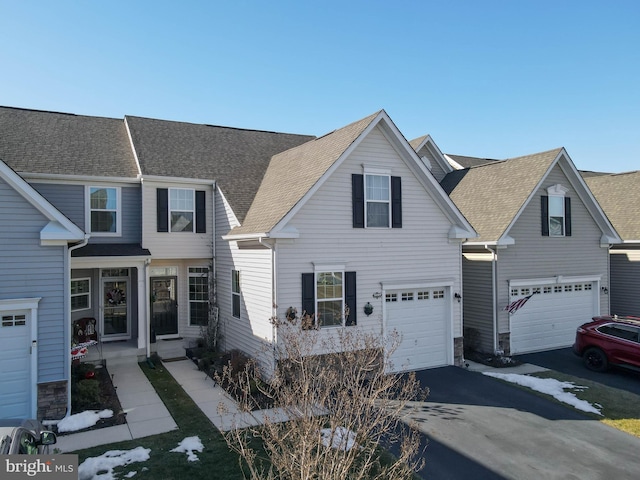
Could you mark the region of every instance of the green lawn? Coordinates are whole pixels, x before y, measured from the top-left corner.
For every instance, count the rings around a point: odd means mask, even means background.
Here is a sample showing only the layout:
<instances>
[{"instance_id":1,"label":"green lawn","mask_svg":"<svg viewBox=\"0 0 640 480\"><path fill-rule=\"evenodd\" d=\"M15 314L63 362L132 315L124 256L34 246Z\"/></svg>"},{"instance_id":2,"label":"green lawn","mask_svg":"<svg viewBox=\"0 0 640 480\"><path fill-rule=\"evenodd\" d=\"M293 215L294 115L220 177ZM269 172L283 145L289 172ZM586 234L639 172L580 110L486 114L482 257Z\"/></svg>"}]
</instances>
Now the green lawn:
<instances>
[{"instance_id":1,"label":"green lawn","mask_svg":"<svg viewBox=\"0 0 640 480\"><path fill-rule=\"evenodd\" d=\"M594 405L599 405L602 416L585 413L585 414L606 424L640 438L640 396L626 391L610 387L581 378L563 374L555 371L546 371L531 375L541 378L553 378L565 382L572 382L576 385L587 387L583 390L571 390L577 398L588 402ZM548 398L553 398L546 395L540 394Z\"/></svg>"},{"instance_id":2,"label":"green lawn","mask_svg":"<svg viewBox=\"0 0 640 480\"><path fill-rule=\"evenodd\" d=\"M244 478L240 469L237 455L229 450L222 436L209 420L173 378L159 361L153 370L145 363L139 364L151 382L180 429L168 433L79 451L79 462L82 463L86 458L100 456L108 450L129 450L139 446L151 449L150 459L141 464L135 464L115 469L121 479L122 474L134 470L138 471L135 479L173 480L223 479L235 480ZM204 447L203 452L197 453L199 461L190 463L184 453L170 453L185 437L198 436ZM142 467L147 467L147 471L141 471Z\"/></svg>"}]
</instances>

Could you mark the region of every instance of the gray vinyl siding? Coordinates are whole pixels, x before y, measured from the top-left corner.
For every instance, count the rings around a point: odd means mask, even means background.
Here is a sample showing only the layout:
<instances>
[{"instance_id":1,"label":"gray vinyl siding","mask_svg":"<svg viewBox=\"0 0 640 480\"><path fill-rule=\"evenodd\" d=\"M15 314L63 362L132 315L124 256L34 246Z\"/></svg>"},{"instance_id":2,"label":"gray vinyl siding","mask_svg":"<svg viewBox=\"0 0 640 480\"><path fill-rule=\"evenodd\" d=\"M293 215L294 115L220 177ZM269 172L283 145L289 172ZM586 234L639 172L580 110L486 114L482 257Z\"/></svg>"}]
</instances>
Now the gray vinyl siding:
<instances>
[{"instance_id":1,"label":"gray vinyl siding","mask_svg":"<svg viewBox=\"0 0 640 480\"><path fill-rule=\"evenodd\" d=\"M121 236L115 237L111 236L103 237L96 235L91 236L90 243L141 243L142 225L141 190L139 185L133 186L121 186ZM86 185L40 183L31 185L46 199L80 228L87 231L85 219L85 197Z\"/></svg>"},{"instance_id":2,"label":"gray vinyl siding","mask_svg":"<svg viewBox=\"0 0 640 480\"><path fill-rule=\"evenodd\" d=\"M493 326L494 310L493 303L492 254L477 254L475 255L464 255L462 264L463 278L463 320L465 343L465 348L469 346L484 352L493 352L494 346ZM467 341L472 339L476 333L479 337L479 346L472 345Z\"/></svg>"},{"instance_id":3,"label":"gray vinyl siding","mask_svg":"<svg viewBox=\"0 0 640 480\"><path fill-rule=\"evenodd\" d=\"M64 267L66 247L60 246L41 246L39 237L41 229L48 224L48 220L27 201L0 179L0 223L2 230L0 241L0 263L2 270L0 277L0 299L7 299L41 297L38 307L38 382L56 381L65 378L64 364L65 355L69 355L69 346L64 343L65 322L64 307Z\"/></svg>"},{"instance_id":4,"label":"gray vinyl siding","mask_svg":"<svg viewBox=\"0 0 640 480\"><path fill-rule=\"evenodd\" d=\"M283 242L278 247L277 295L278 315L283 318L287 307L294 306L301 312L301 273L314 272L314 264L345 264L345 271L355 271L357 278L357 311L359 328L376 333L381 333L384 304L384 298L375 298L373 294L381 291L381 283L410 284L448 279L452 282L451 292L461 292L461 272L460 245L449 241L448 234L451 224L429 194L392 147L377 127L369 134L287 224L300 232L300 237L290 242ZM402 228L352 228L351 175L363 173L362 166L391 169L391 175L402 177ZM461 303L452 302L451 309L453 337L461 337ZM362 312L366 302L373 304L374 312L368 317Z\"/></svg>"},{"instance_id":5,"label":"gray vinyl siding","mask_svg":"<svg viewBox=\"0 0 640 480\"><path fill-rule=\"evenodd\" d=\"M601 285L608 285L608 249L600 247L600 240L602 233L562 171L557 165L549 174L513 226L508 234L515 240L515 244L503 249L498 250L498 272L497 276L499 328L500 333L509 332L509 316L503 309L509 302L508 281L514 279L530 279L560 276L584 276L601 275ZM571 197L572 236L562 237L542 237L541 232L541 220L540 197L547 194L545 189L556 184L560 184L569 189L566 196ZM608 313L610 296L600 293L600 314Z\"/></svg>"},{"instance_id":6,"label":"gray vinyl siding","mask_svg":"<svg viewBox=\"0 0 640 480\"><path fill-rule=\"evenodd\" d=\"M611 306L611 314L640 316L640 250L612 250L610 257L611 282L609 290Z\"/></svg>"},{"instance_id":7,"label":"gray vinyl siding","mask_svg":"<svg viewBox=\"0 0 640 480\"><path fill-rule=\"evenodd\" d=\"M34 183L30 185L35 189L54 206L81 229L85 230L85 206L84 195L85 185L69 184Z\"/></svg>"},{"instance_id":8,"label":"gray vinyl siding","mask_svg":"<svg viewBox=\"0 0 640 480\"><path fill-rule=\"evenodd\" d=\"M121 236L116 237L92 235L90 239L90 243L140 243L142 235L142 223L141 190L139 186L121 187L121 199L122 203L121 210Z\"/></svg>"}]
</instances>

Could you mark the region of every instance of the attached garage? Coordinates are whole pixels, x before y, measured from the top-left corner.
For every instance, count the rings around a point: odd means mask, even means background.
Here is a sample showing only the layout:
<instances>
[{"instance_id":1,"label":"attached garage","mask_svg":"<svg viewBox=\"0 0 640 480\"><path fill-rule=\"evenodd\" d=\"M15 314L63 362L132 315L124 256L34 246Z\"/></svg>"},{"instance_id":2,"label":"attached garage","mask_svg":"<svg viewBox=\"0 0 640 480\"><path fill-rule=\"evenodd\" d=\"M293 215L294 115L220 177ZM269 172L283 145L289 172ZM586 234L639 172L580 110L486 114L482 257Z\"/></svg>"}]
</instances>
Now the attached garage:
<instances>
[{"instance_id":1,"label":"attached garage","mask_svg":"<svg viewBox=\"0 0 640 480\"><path fill-rule=\"evenodd\" d=\"M450 364L452 344L450 302L450 288L444 287L408 288L393 290L386 290L385 298L386 332L388 336L397 331L400 343L391 355L388 370L392 372L410 371Z\"/></svg>"},{"instance_id":2,"label":"attached garage","mask_svg":"<svg viewBox=\"0 0 640 480\"><path fill-rule=\"evenodd\" d=\"M0 311L0 418L29 418L33 416L33 384L35 380L33 376L31 345L32 336L30 321L30 310L22 311Z\"/></svg>"},{"instance_id":3,"label":"attached garage","mask_svg":"<svg viewBox=\"0 0 640 480\"><path fill-rule=\"evenodd\" d=\"M563 281L533 283L522 285L510 284L510 302L533 294L523 307L510 315L511 347L511 354L517 354L571 346L575 339L576 328L599 314L599 300L598 281L594 279L578 279L571 281L560 277Z\"/></svg>"}]
</instances>

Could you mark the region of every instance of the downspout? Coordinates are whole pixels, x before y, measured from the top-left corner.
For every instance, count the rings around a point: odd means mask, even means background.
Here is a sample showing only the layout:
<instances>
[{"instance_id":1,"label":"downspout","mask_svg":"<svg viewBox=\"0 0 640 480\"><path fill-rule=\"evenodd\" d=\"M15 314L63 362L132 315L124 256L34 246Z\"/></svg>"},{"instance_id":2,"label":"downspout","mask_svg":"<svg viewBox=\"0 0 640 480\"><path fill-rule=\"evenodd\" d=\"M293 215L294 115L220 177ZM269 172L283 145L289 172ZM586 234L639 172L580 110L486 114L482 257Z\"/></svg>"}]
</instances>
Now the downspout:
<instances>
[{"instance_id":1,"label":"downspout","mask_svg":"<svg viewBox=\"0 0 640 480\"><path fill-rule=\"evenodd\" d=\"M272 295L271 303L272 305L272 340L271 338L273 353L273 357L272 372L274 372L276 367L276 336L277 329L276 325L277 311L277 306L276 301L277 297L276 270L276 257L277 247L264 242L264 237L259 237L258 242L263 246L267 248L271 251L271 257Z\"/></svg>"},{"instance_id":2,"label":"downspout","mask_svg":"<svg viewBox=\"0 0 640 480\"><path fill-rule=\"evenodd\" d=\"M493 310L492 314L494 326L493 327L494 332L493 339L493 352L496 353L499 349L499 327L498 323L497 292L498 285L497 278L497 251L493 249L488 245L485 245L485 249L491 252L492 256L492 310Z\"/></svg>"},{"instance_id":3,"label":"downspout","mask_svg":"<svg viewBox=\"0 0 640 480\"><path fill-rule=\"evenodd\" d=\"M84 238L80 243L68 247L66 256L65 257L65 284L64 307L67 325L68 326L65 330L64 342L68 349L71 345L71 313L70 296L71 266L71 260L72 252L87 245L90 237L90 235L85 233ZM65 418L71 414L72 405L71 398L71 357L70 350L67 350L68 355L65 355L66 370L68 374L67 391L67 406Z\"/></svg>"}]
</instances>

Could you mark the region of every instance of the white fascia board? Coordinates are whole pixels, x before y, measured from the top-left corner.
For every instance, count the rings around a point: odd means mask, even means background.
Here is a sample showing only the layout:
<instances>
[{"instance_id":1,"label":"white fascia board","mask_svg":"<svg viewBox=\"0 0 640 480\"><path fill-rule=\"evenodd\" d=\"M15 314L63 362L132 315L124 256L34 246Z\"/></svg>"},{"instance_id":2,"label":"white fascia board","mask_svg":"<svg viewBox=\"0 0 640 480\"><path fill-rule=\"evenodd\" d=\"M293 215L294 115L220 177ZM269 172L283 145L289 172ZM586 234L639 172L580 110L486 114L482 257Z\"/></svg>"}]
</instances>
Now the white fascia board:
<instances>
[{"instance_id":1,"label":"white fascia board","mask_svg":"<svg viewBox=\"0 0 640 480\"><path fill-rule=\"evenodd\" d=\"M496 243L497 247L505 246L514 245L516 240L508 235L503 235Z\"/></svg>"},{"instance_id":2,"label":"white fascia board","mask_svg":"<svg viewBox=\"0 0 640 480\"><path fill-rule=\"evenodd\" d=\"M75 236L66 228L57 221L50 221L40 232L40 238L41 242L54 241L61 241L68 242L69 240L73 240L77 241L85 239L85 235L82 231L80 236Z\"/></svg>"},{"instance_id":3,"label":"white fascia board","mask_svg":"<svg viewBox=\"0 0 640 480\"><path fill-rule=\"evenodd\" d=\"M626 243L617 238L613 237L606 234L603 234L600 240L600 246L604 248L606 248L613 244L619 244Z\"/></svg>"},{"instance_id":4,"label":"white fascia board","mask_svg":"<svg viewBox=\"0 0 640 480\"><path fill-rule=\"evenodd\" d=\"M438 278L434 279L424 279L400 281L385 281L381 282L382 289L386 291L391 290L396 290L420 288L447 287L452 287L456 282L454 278Z\"/></svg>"},{"instance_id":5,"label":"white fascia board","mask_svg":"<svg viewBox=\"0 0 640 480\"><path fill-rule=\"evenodd\" d=\"M270 238L269 233L264 232L264 233L239 234L225 235L221 236L222 240L227 241L234 241L253 240L257 240L261 238Z\"/></svg>"},{"instance_id":6,"label":"white fascia board","mask_svg":"<svg viewBox=\"0 0 640 480\"><path fill-rule=\"evenodd\" d=\"M444 156L450 166L455 170L463 170L466 168L464 167L454 160L448 155L446 154L444 154Z\"/></svg>"},{"instance_id":7,"label":"white fascia board","mask_svg":"<svg viewBox=\"0 0 640 480\"><path fill-rule=\"evenodd\" d=\"M142 266L152 258L150 254L149 256L119 256L107 257L103 256L87 257L71 257L71 268L75 269L82 268L124 268L138 265Z\"/></svg>"},{"instance_id":8,"label":"white fascia board","mask_svg":"<svg viewBox=\"0 0 640 480\"><path fill-rule=\"evenodd\" d=\"M215 185L215 179L201 179L181 177L158 176L152 175L145 175L141 177L146 183L150 182L162 184L171 183L197 185L208 186Z\"/></svg>"},{"instance_id":9,"label":"white fascia board","mask_svg":"<svg viewBox=\"0 0 640 480\"><path fill-rule=\"evenodd\" d=\"M462 228L458 225L452 225L449 230L448 237L451 240L457 239L458 240L464 240L470 238L474 238L478 236L475 231Z\"/></svg>"},{"instance_id":10,"label":"white fascia board","mask_svg":"<svg viewBox=\"0 0 640 480\"><path fill-rule=\"evenodd\" d=\"M436 160L445 173L450 173L455 169L449 161L447 156L444 154L442 152L431 136L428 133L425 139L415 151L417 154L421 148L427 148L431 154Z\"/></svg>"},{"instance_id":11,"label":"white fascia board","mask_svg":"<svg viewBox=\"0 0 640 480\"><path fill-rule=\"evenodd\" d=\"M139 159L131 133L128 123L126 114L124 117L124 123L127 134L131 148L136 164L136 165L138 172L138 176L142 178L142 170L140 164Z\"/></svg>"},{"instance_id":12,"label":"white fascia board","mask_svg":"<svg viewBox=\"0 0 640 480\"><path fill-rule=\"evenodd\" d=\"M39 183L62 184L66 183L73 184L105 183L112 184L124 184L122 185L136 184L140 184L140 176L134 177L96 176L57 174L49 174L25 172L21 172L20 174L25 181L36 181Z\"/></svg>"}]
</instances>

